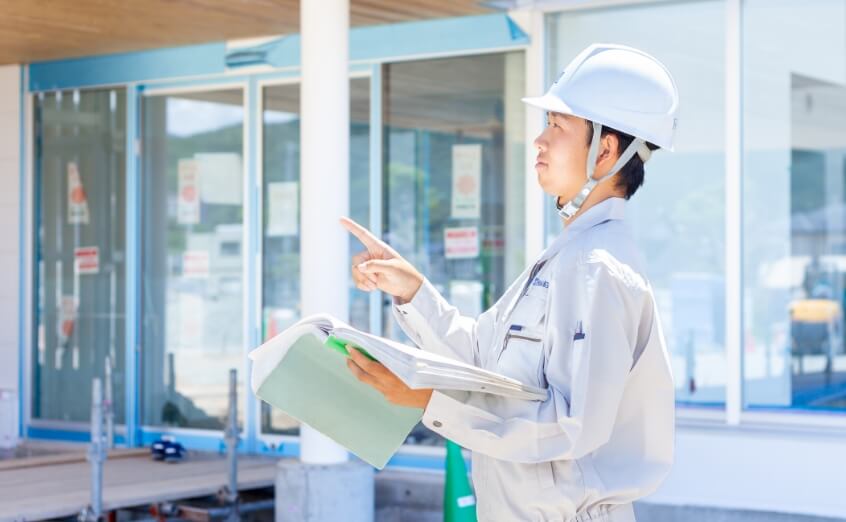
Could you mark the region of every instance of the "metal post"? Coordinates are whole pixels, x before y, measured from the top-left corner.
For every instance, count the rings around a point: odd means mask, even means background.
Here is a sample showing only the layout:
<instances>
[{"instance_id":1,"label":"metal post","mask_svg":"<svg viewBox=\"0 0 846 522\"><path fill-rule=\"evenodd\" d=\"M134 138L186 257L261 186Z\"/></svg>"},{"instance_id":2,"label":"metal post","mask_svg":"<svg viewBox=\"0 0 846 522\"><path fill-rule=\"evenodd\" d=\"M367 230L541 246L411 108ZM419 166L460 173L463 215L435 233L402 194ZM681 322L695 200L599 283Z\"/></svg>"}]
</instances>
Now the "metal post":
<instances>
[{"instance_id":1,"label":"metal post","mask_svg":"<svg viewBox=\"0 0 846 522\"><path fill-rule=\"evenodd\" d=\"M237 449L239 434L237 419L237 369L231 369L229 373L229 402L228 425L225 434L225 440L227 451L227 458L229 466L228 497L226 500L232 507L231 516L237 521L237 509L235 508L238 498L237 463Z\"/></svg>"},{"instance_id":2,"label":"metal post","mask_svg":"<svg viewBox=\"0 0 846 522\"><path fill-rule=\"evenodd\" d=\"M99 378L94 378L92 386L91 441L88 453L88 459L91 464L91 487L90 504L79 516L80 521L98 521L102 514L102 494L103 462L105 458L103 443L103 402L102 383Z\"/></svg>"},{"instance_id":3,"label":"metal post","mask_svg":"<svg viewBox=\"0 0 846 522\"><path fill-rule=\"evenodd\" d=\"M114 412L113 397L112 358L108 355L105 359L105 382L103 408L105 417L106 437L105 448L109 450L114 448Z\"/></svg>"},{"instance_id":4,"label":"metal post","mask_svg":"<svg viewBox=\"0 0 846 522\"><path fill-rule=\"evenodd\" d=\"M168 398L171 399L175 397L175 361L173 352L168 352L167 357L168 365L167 363L168 380L167 382Z\"/></svg>"}]
</instances>

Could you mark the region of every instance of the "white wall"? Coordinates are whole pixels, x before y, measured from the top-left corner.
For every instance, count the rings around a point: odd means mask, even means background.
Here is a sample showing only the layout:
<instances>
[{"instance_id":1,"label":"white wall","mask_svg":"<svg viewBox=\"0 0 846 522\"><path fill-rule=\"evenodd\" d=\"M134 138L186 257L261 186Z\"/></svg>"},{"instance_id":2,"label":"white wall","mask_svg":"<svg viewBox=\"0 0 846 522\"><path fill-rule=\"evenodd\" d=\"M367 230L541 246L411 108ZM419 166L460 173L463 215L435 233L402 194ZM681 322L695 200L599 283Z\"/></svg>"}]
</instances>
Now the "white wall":
<instances>
[{"instance_id":1,"label":"white wall","mask_svg":"<svg viewBox=\"0 0 846 522\"><path fill-rule=\"evenodd\" d=\"M720 426L678 426L676 437L676 459L672 472L661 488L646 500L653 503L767 511L835 517L846 517L846 497L843 493L844 475L846 468L846 441L841 428L779 427L768 425L736 427Z\"/></svg>"},{"instance_id":2,"label":"white wall","mask_svg":"<svg viewBox=\"0 0 846 522\"><path fill-rule=\"evenodd\" d=\"M19 198L21 105L20 94L20 83L21 67L17 65L0 66L0 239L0 303L0 390L12 390L18 395L18 375L19 365L18 350L19 304L18 300L19 284L19 216L20 203ZM2 437L5 426L0 426L0 437ZM0 411L0 416L9 413Z\"/></svg>"}]
</instances>

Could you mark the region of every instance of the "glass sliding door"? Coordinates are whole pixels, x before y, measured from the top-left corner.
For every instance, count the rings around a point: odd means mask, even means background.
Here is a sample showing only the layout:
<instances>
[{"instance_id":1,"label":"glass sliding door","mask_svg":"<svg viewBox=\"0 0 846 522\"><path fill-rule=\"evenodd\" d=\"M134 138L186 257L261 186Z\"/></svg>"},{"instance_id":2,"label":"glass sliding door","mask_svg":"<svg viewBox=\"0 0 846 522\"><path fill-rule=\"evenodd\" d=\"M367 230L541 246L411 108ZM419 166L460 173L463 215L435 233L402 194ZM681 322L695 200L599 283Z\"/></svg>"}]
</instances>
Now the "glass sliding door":
<instances>
[{"instance_id":1,"label":"glass sliding door","mask_svg":"<svg viewBox=\"0 0 846 522\"><path fill-rule=\"evenodd\" d=\"M141 269L142 421L144 425L220 429L224 426L227 411L228 371L238 369L239 397L243 397L244 368L244 298L242 248L244 235L243 201L244 95L240 87L221 90L145 96L142 101L142 265Z\"/></svg>"},{"instance_id":2,"label":"glass sliding door","mask_svg":"<svg viewBox=\"0 0 846 522\"><path fill-rule=\"evenodd\" d=\"M262 331L264 339L270 338L298 320L301 315L299 198L300 176L300 86L297 82L280 85L270 85L263 88L262 141L263 156L262 293ZM369 78L352 78L350 82L350 216L367 227L369 216ZM262 433L297 434L300 426L296 420L262 402L261 407L261 429ZM350 323L369 332L369 297L351 286L350 303ZM351 237L351 256L362 248Z\"/></svg>"},{"instance_id":3,"label":"glass sliding door","mask_svg":"<svg viewBox=\"0 0 846 522\"><path fill-rule=\"evenodd\" d=\"M506 287L523 269L524 186L523 91L523 52L508 53L391 64L385 67L385 111L384 235L387 241L428 277L437 288L466 315L476 316L493 304ZM404 338L394 322L388 315L384 320L385 333L398 338Z\"/></svg>"},{"instance_id":4,"label":"glass sliding door","mask_svg":"<svg viewBox=\"0 0 846 522\"><path fill-rule=\"evenodd\" d=\"M33 419L87 423L90 417L91 382L94 377L104 378L107 359L112 368L115 417L117 423L124 423L125 357L124 314L125 292L125 191L126 95L123 89L84 91L65 91L37 94L34 105L35 233L35 341L32 356L32 394L31 415Z\"/></svg>"},{"instance_id":5,"label":"glass sliding door","mask_svg":"<svg viewBox=\"0 0 846 522\"><path fill-rule=\"evenodd\" d=\"M524 108L520 99L524 94L524 52L504 53L399 63L384 66L384 134L383 237L418 269L465 315L475 317L492 305L524 267L525 184ZM420 425L409 435L408 444L442 444L442 439ZM384 301L384 334L404 341L405 337L391 316L389 299Z\"/></svg>"}]
</instances>

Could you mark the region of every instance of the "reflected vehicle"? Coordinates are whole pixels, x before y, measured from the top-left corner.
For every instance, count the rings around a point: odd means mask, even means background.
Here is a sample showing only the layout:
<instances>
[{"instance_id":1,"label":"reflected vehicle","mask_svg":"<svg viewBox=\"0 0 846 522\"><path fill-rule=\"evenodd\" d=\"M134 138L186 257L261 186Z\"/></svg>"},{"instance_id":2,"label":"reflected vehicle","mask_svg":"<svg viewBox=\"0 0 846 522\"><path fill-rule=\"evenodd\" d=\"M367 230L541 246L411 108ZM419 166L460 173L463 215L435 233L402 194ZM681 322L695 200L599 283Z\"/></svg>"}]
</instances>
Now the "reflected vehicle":
<instances>
[{"instance_id":1,"label":"reflected vehicle","mask_svg":"<svg viewBox=\"0 0 846 522\"><path fill-rule=\"evenodd\" d=\"M832 361L834 356L844 352L842 335L843 327L843 315L840 303L830 299L802 299L793 301L790 305L791 341L791 355L798 360L798 373L804 373L803 355L822 355L826 356L825 374L830 375L832 368Z\"/></svg>"},{"instance_id":2,"label":"reflected vehicle","mask_svg":"<svg viewBox=\"0 0 846 522\"><path fill-rule=\"evenodd\" d=\"M791 356L797 364L797 370L799 374L805 373L805 356L825 356L824 370L827 385L831 380L834 356L844 353L843 330L843 304L835 298L842 293L835 290L843 286L844 275L843 256L826 256L822 259L816 255L803 264L802 293L806 297L793 300L789 305Z\"/></svg>"}]
</instances>

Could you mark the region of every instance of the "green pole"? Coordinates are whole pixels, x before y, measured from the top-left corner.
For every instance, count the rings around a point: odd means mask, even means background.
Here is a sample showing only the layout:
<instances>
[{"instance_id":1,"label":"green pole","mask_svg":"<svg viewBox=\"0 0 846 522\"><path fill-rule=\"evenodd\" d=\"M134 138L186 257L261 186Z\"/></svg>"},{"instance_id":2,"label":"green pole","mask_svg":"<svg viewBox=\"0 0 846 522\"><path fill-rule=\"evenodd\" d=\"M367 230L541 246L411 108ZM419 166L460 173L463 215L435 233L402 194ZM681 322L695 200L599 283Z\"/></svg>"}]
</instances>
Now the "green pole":
<instances>
[{"instance_id":1,"label":"green pole","mask_svg":"<svg viewBox=\"0 0 846 522\"><path fill-rule=\"evenodd\" d=\"M460 447L454 442L447 440L446 473L444 496L444 522L476 522L476 502Z\"/></svg>"}]
</instances>

